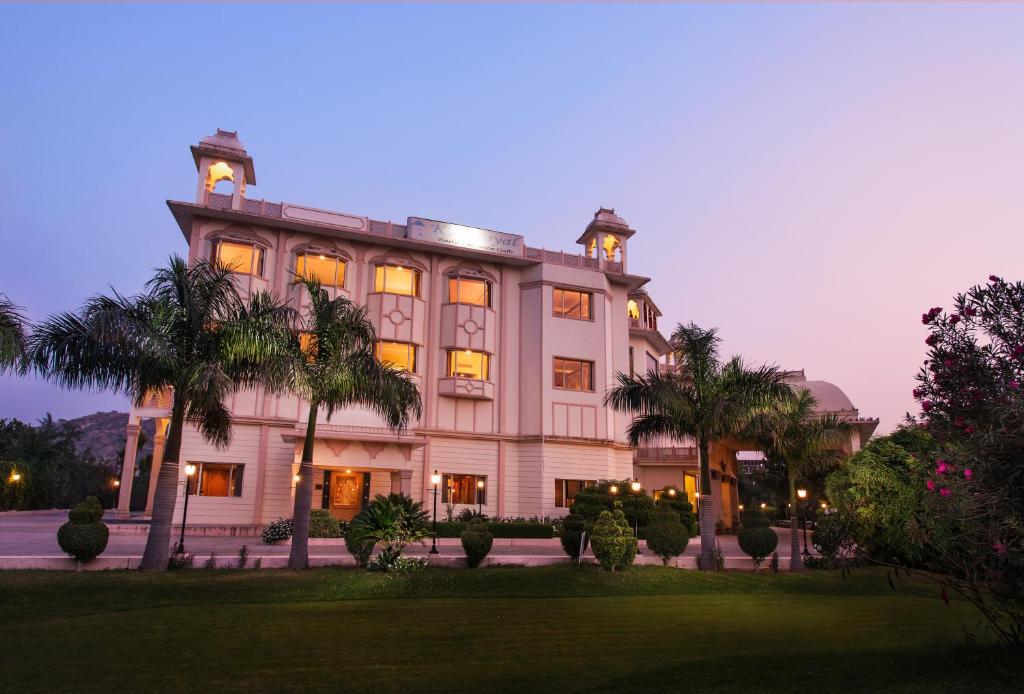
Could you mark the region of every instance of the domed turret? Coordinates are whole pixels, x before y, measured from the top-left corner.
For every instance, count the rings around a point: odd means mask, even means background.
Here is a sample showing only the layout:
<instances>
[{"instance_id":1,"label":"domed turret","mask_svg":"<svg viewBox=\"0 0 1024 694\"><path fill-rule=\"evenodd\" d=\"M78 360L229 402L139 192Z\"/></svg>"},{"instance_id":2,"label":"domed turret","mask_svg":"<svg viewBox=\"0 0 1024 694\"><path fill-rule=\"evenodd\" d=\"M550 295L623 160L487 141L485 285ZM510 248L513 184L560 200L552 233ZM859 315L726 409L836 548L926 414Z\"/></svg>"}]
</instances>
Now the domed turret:
<instances>
[{"instance_id":1,"label":"domed turret","mask_svg":"<svg viewBox=\"0 0 1024 694\"><path fill-rule=\"evenodd\" d=\"M230 197L230 209L241 209L241 200L245 194L246 184L256 185L253 161L239 139L236 131L227 131L218 128L215 134L202 138L197 145L190 146L199 176L197 195L197 203L206 206L215 200L223 207L228 207L226 198ZM224 180L231 184L223 192L216 190L218 184ZM211 199L211 193L217 193L215 197Z\"/></svg>"}]
</instances>

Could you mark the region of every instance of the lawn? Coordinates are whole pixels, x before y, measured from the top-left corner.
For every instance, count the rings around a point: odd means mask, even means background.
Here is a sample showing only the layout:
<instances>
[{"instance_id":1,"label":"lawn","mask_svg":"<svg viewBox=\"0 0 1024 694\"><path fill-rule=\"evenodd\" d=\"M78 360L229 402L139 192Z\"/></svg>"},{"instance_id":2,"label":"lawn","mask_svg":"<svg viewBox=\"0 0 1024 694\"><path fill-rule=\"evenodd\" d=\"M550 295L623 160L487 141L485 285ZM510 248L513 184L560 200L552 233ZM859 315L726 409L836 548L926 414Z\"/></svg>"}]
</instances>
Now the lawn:
<instances>
[{"instance_id":1,"label":"lawn","mask_svg":"<svg viewBox=\"0 0 1024 694\"><path fill-rule=\"evenodd\" d=\"M0 690L9 691L434 691L702 691L867 692L1014 691L1024 668L994 648L965 646L963 628L979 629L975 613L963 602L942 603L932 585L902 579L894 593L881 573L862 569L844 581L838 574L702 573L647 567L614 575L589 567L434 569L413 576L392 578L344 569L322 569L301 573L282 571L186 571L159 575L130 572L0 572Z\"/></svg>"}]
</instances>

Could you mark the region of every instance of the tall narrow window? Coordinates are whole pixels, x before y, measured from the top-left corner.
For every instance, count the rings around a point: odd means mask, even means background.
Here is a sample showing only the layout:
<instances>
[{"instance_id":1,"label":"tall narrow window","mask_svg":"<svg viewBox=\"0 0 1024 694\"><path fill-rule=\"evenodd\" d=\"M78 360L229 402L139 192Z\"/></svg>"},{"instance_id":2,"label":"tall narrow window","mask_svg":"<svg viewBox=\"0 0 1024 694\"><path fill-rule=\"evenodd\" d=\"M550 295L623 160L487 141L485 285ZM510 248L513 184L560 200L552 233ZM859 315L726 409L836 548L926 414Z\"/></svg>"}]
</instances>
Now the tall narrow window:
<instances>
[{"instance_id":1,"label":"tall narrow window","mask_svg":"<svg viewBox=\"0 0 1024 694\"><path fill-rule=\"evenodd\" d=\"M631 379L635 376L634 357L634 347L630 345L629 350L629 375Z\"/></svg>"},{"instance_id":2,"label":"tall narrow window","mask_svg":"<svg viewBox=\"0 0 1024 694\"><path fill-rule=\"evenodd\" d=\"M223 240L219 240L214 243L212 256L214 261L228 268L235 273L262 277L264 268L264 256L263 249L255 244Z\"/></svg>"},{"instance_id":3,"label":"tall narrow window","mask_svg":"<svg viewBox=\"0 0 1024 694\"><path fill-rule=\"evenodd\" d=\"M375 272L375 292L412 296L420 296L420 270L394 265L378 265Z\"/></svg>"},{"instance_id":4,"label":"tall narrow window","mask_svg":"<svg viewBox=\"0 0 1024 694\"><path fill-rule=\"evenodd\" d=\"M320 254L300 254L297 259L296 266L296 274L305 279L313 279L319 281L323 286L336 287L343 287L345 283L346 262L338 257Z\"/></svg>"},{"instance_id":5,"label":"tall narrow window","mask_svg":"<svg viewBox=\"0 0 1024 694\"><path fill-rule=\"evenodd\" d=\"M449 350L447 354L448 358L448 364L447 373L448 377L456 377L483 380L489 379L489 355L485 353L471 350Z\"/></svg>"},{"instance_id":6,"label":"tall narrow window","mask_svg":"<svg viewBox=\"0 0 1024 694\"><path fill-rule=\"evenodd\" d=\"M587 320L592 320L592 293L556 287L553 290L553 316L560 317Z\"/></svg>"},{"instance_id":7,"label":"tall narrow window","mask_svg":"<svg viewBox=\"0 0 1024 694\"><path fill-rule=\"evenodd\" d=\"M553 383L554 387L572 390L589 391L594 391L593 378L593 362L589 361L554 357L554 366Z\"/></svg>"},{"instance_id":8,"label":"tall narrow window","mask_svg":"<svg viewBox=\"0 0 1024 694\"><path fill-rule=\"evenodd\" d=\"M449 277L448 284L448 302L468 304L487 307L491 307L491 283L482 279L463 277Z\"/></svg>"},{"instance_id":9,"label":"tall narrow window","mask_svg":"<svg viewBox=\"0 0 1024 694\"><path fill-rule=\"evenodd\" d=\"M411 373L416 373L417 350L416 346L410 343L386 341L378 341L375 346L375 357L382 363L400 368Z\"/></svg>"}]
</instances>

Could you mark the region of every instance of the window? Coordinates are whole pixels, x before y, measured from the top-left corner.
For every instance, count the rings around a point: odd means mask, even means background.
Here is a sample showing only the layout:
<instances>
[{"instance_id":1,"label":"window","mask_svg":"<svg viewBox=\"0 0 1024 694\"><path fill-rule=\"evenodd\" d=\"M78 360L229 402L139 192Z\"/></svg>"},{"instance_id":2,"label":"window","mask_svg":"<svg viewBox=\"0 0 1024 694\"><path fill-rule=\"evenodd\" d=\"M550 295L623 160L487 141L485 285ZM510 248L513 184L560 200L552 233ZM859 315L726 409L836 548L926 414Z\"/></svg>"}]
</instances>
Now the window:
<instances>
[{"instance_id":1,"label":"window","mask_svg":"<svg viewBox=\"0 0 1024 694\"><path fill-rule=\"evenodd\" d=\"M576 496L583 488L595 485L597 481L591 480L573 480L555 479L555 506L559 508L570 508L573 504Z\"/></svg>"},{"instance_id":2,"label":"window","mask_svg":"<svg viewBox=\"0 0 1024 694\"><path fill-rule=\"evenodd\" d=\"M686 474L684 477L684 487L686 495L688 499L695 509L697 508L697 504L698 488L696 475Z\"/></svg>"},{"instance_id":3,"label":"window","mask_svg":"<svg viewBox=\"0 0 1024 694\"><path fill-rule=\"evenodd\" d=\"M482 279L463 277L448 277L448 302L474 305L487 307L491 307L490 282Z\"/></svg>"},{"instance_id":4,"label":"window","mask_svg":"<svg viewBox=\"0 0 1024 694\"><path fill-rule=\"evenodd\" d=\"M629 377L633 379L635 375L634 360L634 347L630 345L629 350Z\"/></svg>"},{"instance_id":5,"label":"window","mask_svg":"<svg viewBox=\"0 0 1024 694\"><path fill-rule=\"evenodd\" d=\"M489 380L489 354L470 350L449 350L447 354L447 376L481 380Z\"/></svg>"},{"instance_id":6,"label":"window","mask_svg":"<svg viewBox=\"0 0 1024 694\"><path fill-rule=\"evenodd\" d=\"M593 380L593 362L587 361L554 357L554 376L553 383L554 387L573 390L594 391Z\"/></svg>"},{"instance_id":7,"label":"window","mask_svg":"<svg viewBox=\"0 0 1024 694\"><path fill-rule=\"evenodd\" d=\"M340 258L318 254L300 254L297 259L296 268L296 274L305 279L313 279L319 281L323 286L336 287L343 287L345 283L346 262Z\"/></svg>"},{"instance_id":8,"label":"window","mask_svg":"<svg viewBox=\"0 0 1024 694\"><path fill-rule=\"evenodd\" d=\"M194 495L216 497L241 497L242 491L244 465L236 464L206 463L193 463L196 468L196 473L189 478L189 493Z\"/></svg>"},{"instance_id":9,"label":"window","mask_svg":"<svg viewBox=\"0 0 1024 694\"><path fill-rule=\"evenodd\" d=\"M592 320L592 297L591 293L555 287L553 291L553 315L557 317L571 318L583 320Z\"/></svg>"},{"instance_id":10,"label":"window","mask_svg":"<svg viewBox=\"0 0 1024 694\"><path fill-rule=\"evenodd\" d=\"M640 311L639 306L635 300L629 299L627 302L627 312L629 320L638 321L640 318Z\"/></svg>"},{"instance_id":11,"label":"window","mask_svg":"<svg viewBox=\"0 0 1024 694\"><path fill-rule=\"evenodd\" d=\"M486 476L455 474L442 474L442 502L450 504L465 504L469 505L486 504ZM481 487L480 482L484 482Z\"/></svg>"},{"instance_id":12,"label":"window","mask_svg":"<svg viewBox=\"0 0 1024 694\"><path fill-rule=\"evenodd\" d=\"M262 277L264 268L264 252L262 247L250 243L219 240L213 244L213 260L227 267L233 272L240 274L251 275Z\"/></svg>"},{"instance_id":13,"label":"window","mask_svg":"<svg viewBox=\"0 0 1024 694\"><path fill-rule=\"evenodd\" d=\"M391 365L412 373L416 373L416 364L417 350L416 346L410 343L383 341L377 341L375 348L375 357L382 363Z\"/></svg>"},{"instance_id":14,"label":"window","mask_svg":"<svg viewBox=\"0 0 1024 694\"><path fill-rule=\"evenodd\" d=\"M375 271L375 292L412 296L420 296L420 274L419 270L396 265L378 265Z\"/></svg>"},{"instance_id":15,"label":"window","mask_svg":"<svg viewBox=\"0 0 1024 694\"><path fill-rule=\"evenodd\" d=\"M659 361L655 356L648 352L646 352L647 370L648 373L652 372L657 373L659 372Z\"/></svg>"}]
</instances>

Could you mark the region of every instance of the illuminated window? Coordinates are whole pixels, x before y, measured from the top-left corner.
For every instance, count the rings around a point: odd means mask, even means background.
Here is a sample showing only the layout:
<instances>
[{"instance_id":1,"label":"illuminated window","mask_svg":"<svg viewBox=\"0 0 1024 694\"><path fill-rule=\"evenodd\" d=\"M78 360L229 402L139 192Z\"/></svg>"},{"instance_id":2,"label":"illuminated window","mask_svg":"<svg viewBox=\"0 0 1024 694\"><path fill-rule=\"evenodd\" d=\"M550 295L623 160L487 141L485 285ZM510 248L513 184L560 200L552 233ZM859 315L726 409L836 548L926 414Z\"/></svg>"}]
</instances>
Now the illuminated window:
<instances>
[{"instance_id":1,"label":"illuminated window","mask_svg":"<svg viewBox=\"0 0 1024 694\"><path fill-rule=\"evenodd\" d=\"M378 341L375 346L375 356L382 363L397 367L411 373L416 373L417 349L412 343L384 341Z\"/></svg>"},{"instance_id":2,"label":"illuminated window","mask_svg":"<svg viewBox=\"0 0 1024 694\"><path fill-rule=\"evenodd\" d=\"M241 497L242 491L244 465L236 464L206 463L193 463L197 470L189 479L189 493L200 496L219 497Z\"/></svg>"},{"instance_id":3,"label":"illuminated window","mask_svg":"<svg viewBox=\"0 0 1024 694\"><path fill-rule=\"evenodd\" d=\"M468 304L487 307L491 307L490 284L487 280L464 277L449 277L448 284L448 302Z\"/></svg>"},{"instance_id":4,"label":"illuminated window","mask_svg":"<svg viewBox=\"0 0 1024 694\"><path fill-rule=\"evenodd\" d=\"M345 283L346 262L339 258L321 254L302 254L297 257L296 274L305 279L314 279L318 281L324 286L343 287Z\"/></svg>"},{"instance_id":5,"label":"illuminated window","mask_svg":"<svg viewBox=\"0 0 1024 694\"><path fill-rule=\"evenodd\" d=\"M262 277L264 269L264 252L261 247L250 243L220 240L214 243L212 257L214 261L228 268L234 273Z\"/></svg>"},{"instance_id":6,"label":"illuminated window","mask_svg":"<svg viewBox=\"0 0 1024 694\"><path fill-rule=\"evenodd\" d=\"M639 320L640 316L640 311L639 306L635 300L630 299L627 303L627 311L628 317L632 320Z\"/></svg>"},{"instance_id":7,"label":"illuminated window","mask_svg":"<svg viewBox=\"0 0 1024 694\"><path fill-rule=\"evenodd\" d=\"M687 474L684 477L684 488L688 500L696 509L697 499L697 478L695 475Z\"/></svg>"},{"instance_id":8,"label":"illuminated window","mask_svg":"<svg viewBox=\"0 0 1024 694\"><path fill-rule=\"evenodd\" d=\"M375 280L375 292L412 296L420 296L420 274L419 270L396 265L380 265L376 267Z\"/></svg>"},{"instance_id":9,"label":"illuminated window","mask_svg":"<svg viewBox=\"0 0 1024 694\"><path fill-rule=\"evenodd\" d=\"M447 373L448 377L456 377L483 380L487 380L489 376L489 357L486 353L468 350L448 350Z\"/></svg>"},{"instance_id":10,"label":"illuminated window","mask_svg":"<svg viewBox=\"0 0 1024 694\"><path fill-rule=\"evenodd\" d=\"M584 488L595 485L597 481L591 480L575 480L555 479L555 506L559 508L570 508L573 504L577 494Z\"/></svg>"},{"instance_id":11,"label":"illuminated window","mask_svg":"<svg viewBox=\"0 0 1024 694\"><path fill-rule=\"evenodd\" d=\"M553 291L553 316L560 317L588 320L592 319L592 297L591 293L555 287Z\"/></svg>"},{"instance_id":12,"label":"illuminated window","mask_svg":"<svg viewBox=\"0 0 1024 694\"><path fill-rule=\"evenodd\" d=\"M207 191L213 191L219 181L234 181L234 174L232 168L225 162L219 161L209 166L205 184Z\"/></svg>"},{"instance_id":13,"label":"illuminated window","mask_svg":"<svg viewBox=\"0 0 1024 694\"><path fill-rule=\"evenodd\" d=\"M585 391L593 391L593 362L587 361L554 357L554 372L553 385L557 388Z\"/></svg>"},{"instance_id":14,"label":"illuminated window","mask_svg":"<svg viewBox=\"0 0 1024 694\"><path fill-rule=\"evenodd\" d=\"M486 476L455 474L442 474L442 502L450 504L465 504L469 505L486 504ZM481 481L485 482L482 487L477 484Z\"/></svg>"},{"instance_id":15,"label":"illuminated window","mask_svg":"<svg viewBox=\"0 0 1024 694\"><path fill-rule=\"evenodd\" d=\"M605 236L603 245L605 253L606 260L615 261L617 253L620 249L621 245L617 237L609 235Z\"/></svg>"}]
</instances>

